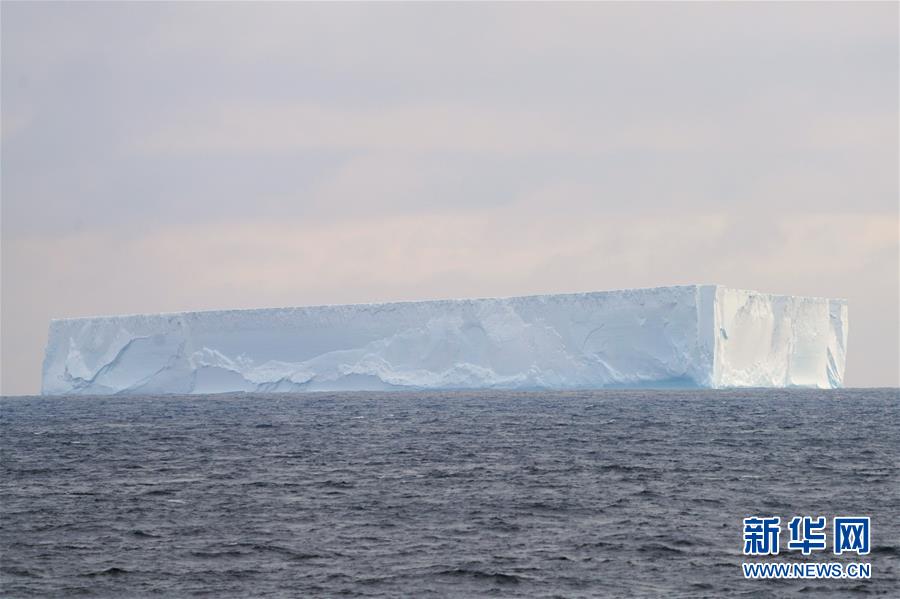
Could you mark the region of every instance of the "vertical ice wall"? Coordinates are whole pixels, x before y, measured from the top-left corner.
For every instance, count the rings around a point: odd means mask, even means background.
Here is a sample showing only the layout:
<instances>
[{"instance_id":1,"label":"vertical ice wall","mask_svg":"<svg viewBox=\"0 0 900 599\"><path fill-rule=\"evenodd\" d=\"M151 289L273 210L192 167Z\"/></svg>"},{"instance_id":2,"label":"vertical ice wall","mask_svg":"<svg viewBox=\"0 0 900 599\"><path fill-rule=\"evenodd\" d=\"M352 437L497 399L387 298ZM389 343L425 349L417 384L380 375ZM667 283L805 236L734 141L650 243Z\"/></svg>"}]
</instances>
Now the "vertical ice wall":
<instances>
[{"instance_id":1,"label":"vertical ice wall","mask_svg":"<svg viewBox=\"0 0 900 599\"><path fill-rule=\"evenodd\" d=\"M846 300L773 295L718 286L716 290L715 311L716 335L715 361L713 378L715 387L808 387L831 388L843 386L848 328L848 309Z\"/></svg>"}]
</instances>

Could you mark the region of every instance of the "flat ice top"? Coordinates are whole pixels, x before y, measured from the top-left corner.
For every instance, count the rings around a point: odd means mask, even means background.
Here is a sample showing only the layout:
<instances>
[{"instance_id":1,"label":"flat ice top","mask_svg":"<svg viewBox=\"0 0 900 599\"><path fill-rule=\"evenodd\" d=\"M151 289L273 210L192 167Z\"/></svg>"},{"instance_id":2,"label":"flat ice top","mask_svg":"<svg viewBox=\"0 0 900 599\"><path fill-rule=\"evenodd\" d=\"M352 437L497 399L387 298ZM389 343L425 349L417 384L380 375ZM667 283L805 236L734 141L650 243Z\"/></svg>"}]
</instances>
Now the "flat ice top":
<instances>
[{"instance_id":1,"label":"flat ice top","mask_svg":"<svg viewBox=\"0 0 900 599\"><path fill-rule=\"evenodd\" d=\"M830 298L814 296L800 296L769 293L752 290L731 288L716 284L689 284L664 286L629 288L596 291L551 293L514 296L488 296L469 298L445 298L346 303L314 304L302 304L274 307L226 308L157 312L113 314L106 314L53 318L50 322L81 320L128 318L138 316L166 316L204 314L231 314L237 312L267 312L281 310L299 310L327 308L355 308L392 307L408 305L456 303L522 301L555 297L587 298L609 294L638 294L662 291L707 288L724 289L749 294L762 298L790 297L797 300L842 302L846 304L848 300L841 298Z\"/></svg>"}]
</instances>

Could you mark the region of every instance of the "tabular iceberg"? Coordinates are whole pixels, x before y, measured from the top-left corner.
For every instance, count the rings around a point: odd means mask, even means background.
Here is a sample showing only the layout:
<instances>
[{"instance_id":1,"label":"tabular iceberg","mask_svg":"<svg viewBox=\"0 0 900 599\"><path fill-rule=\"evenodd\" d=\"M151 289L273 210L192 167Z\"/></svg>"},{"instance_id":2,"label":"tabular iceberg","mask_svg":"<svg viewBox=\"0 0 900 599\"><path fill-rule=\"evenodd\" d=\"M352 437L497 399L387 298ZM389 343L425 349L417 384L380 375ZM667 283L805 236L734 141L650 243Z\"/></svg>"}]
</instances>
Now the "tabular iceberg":
<instances>
[{"instance_id":1,"label":"tabular iceberg","mask_svg":"<svg viewBox=\"0 0 900 599\"><path fill-rule=\"evenodd\" d=\"M843 383L849 311L845 300L772 295L711 285L694 285L602 292L515 297L118 316L53 320L50 327L42 378L43 394L107 394L208 393L242 391L285 391L496 388L511 389L563 389L617 387L839 387Z\"/></svg>"}]
</instances>

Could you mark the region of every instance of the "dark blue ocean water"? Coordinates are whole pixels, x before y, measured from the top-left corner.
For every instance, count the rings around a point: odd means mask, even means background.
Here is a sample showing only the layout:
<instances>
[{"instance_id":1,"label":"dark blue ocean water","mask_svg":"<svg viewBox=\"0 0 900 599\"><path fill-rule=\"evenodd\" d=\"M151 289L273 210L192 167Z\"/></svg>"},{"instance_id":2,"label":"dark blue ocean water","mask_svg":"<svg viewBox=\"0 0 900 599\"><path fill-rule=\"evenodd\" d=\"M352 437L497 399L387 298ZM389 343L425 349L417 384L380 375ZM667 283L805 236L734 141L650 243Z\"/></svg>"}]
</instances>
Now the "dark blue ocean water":
<instances>
[{"instance_id":1,"label":"dark blue ocean water","mask_svg":"<svg viewBox=\"0 0 900 599\"><path fill-rule=\"evenodd\" d=\"M788 596L812 591L814 596L900 595L900 391L892 389L829 391L617 391L554 393L450 393L266 395L81 398L5 398L0 401L2 484L0 499L0 593L4 596L410 596L594 597L599 596ZM753 581L742 578L742 520L747 515L827 515L872 516L872 578L868 581ZM792 551L777 558L792 561L852 561L821 552L806 559Z\"/></svg>"}]
</instances>

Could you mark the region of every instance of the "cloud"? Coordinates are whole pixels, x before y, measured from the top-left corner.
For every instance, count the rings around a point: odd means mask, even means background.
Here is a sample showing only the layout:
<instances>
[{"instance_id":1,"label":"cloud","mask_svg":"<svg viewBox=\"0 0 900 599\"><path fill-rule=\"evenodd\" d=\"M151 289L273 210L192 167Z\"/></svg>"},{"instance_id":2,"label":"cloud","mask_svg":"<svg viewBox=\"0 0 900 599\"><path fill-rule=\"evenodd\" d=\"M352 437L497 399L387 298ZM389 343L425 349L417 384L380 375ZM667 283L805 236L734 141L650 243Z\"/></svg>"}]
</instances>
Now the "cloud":
<instances>
[{"instance_id":1,"label":"cloud","mask_svg":"<svg viewBox=\"0 0 900 599\"><path fill-rule=\"evenodd\" d=\"M715 119L708 115L686 115L676 121L669 113L625 119L616 114L545 111L512 107L428 104L382 108L335 107L294 102L269 103L249 102L186 112L161 125L146 137L136 139L134 152L141 154L180 156L282 152L301 150L424 153L464 153L484 156L537 155L595 155L613 152L715 152L735 148L773 151L777 153L832 150L852 151L889 150L895 137L891 128L897 121L896 113L870 114L866 116L823 113L816 110L778 114L776 106L750 104L719 112ZM744 117L762 112L772 113L766 122Z\"/></svg>"}]
</instances>

